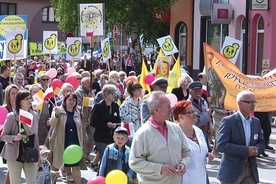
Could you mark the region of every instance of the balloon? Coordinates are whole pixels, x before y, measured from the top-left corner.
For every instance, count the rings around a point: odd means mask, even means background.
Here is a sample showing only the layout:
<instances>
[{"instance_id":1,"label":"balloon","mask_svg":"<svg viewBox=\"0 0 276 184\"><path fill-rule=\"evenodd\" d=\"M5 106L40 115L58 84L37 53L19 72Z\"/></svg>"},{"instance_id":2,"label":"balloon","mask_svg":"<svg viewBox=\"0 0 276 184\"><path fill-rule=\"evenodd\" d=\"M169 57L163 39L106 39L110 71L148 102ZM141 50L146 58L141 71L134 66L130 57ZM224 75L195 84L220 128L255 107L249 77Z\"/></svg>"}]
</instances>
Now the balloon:
<instances>
[{"instance_id":1,"label":"balloon","mask_svg":"<svg viewBox=\"0 0 276 184\"><path fill-rule=\"evenodd\" d=\"M76 77L74 76L68 76L65 81L66 82L71 84L74 88L75 89L77 89L78 85L78 81Z\"/></svg>"},{"instance_id":2,"label":"balloon","mask_svg":"<svg viewBox=\"0 0 276 184\"><path fill-rule=\"evenodd\" d=\"M61 88L63 84L63 82L59 79L54 79L51 84L51 85L54 91L56 88Z\"/></svg>"},{"instance_id":3,"label":"balloon","mask_svg":"<svg viewBox=\"0 0 276 184\"><path fill-rule=\"evenodd\" d=\"M132 81L133 83L137 82L137 78L134 76L130 76L126 78L125 81L126 85L128 85L128 83Z\"/></svg>"},{"instance_id":4,"label":"balloon","mask_svg":"<svg viewBox=\"0 0 276 184\"><path fill-rule=\"evenodd\" d=\"M88 181L87 184L105 184L105 177L101 176L97 176L93 178Z\"/></svg>"},{"instance_id":5,"label":"balloon","mask_svg":"<svg viewBox=\"0 0 276 184\"><path fill-rule=\"evenodd\" d=\"M81 147L77 145L71 145L69 146L64 150L63 155L63 162L66 164L75 164L77 163L82 159L83 155L83 151Z\"/></svg>"},{"instance_id":6,"label":"balloon","mask_svg":"<svg viewBox=\"0 0 276 184\"><path fill-rule=\"evenodd\" d=\"M0 120L0 125L4 125L5 120L8 113L8 111L5 107L1 106L0 107L0 115L1 113Z\"/></svg>"},{"instance_id":7,"label":"balloon","mask_svg":"<svg viewBox=\"0 0 276 184\"><path fill-rule=\"evenodd\" d=\"M153 74L149 73L151 74L149 74L146 76L145 77L144 81L149 85L153 82L155 78Z\"/></svg>"},{"instance_id":8,"label":"balloon","mask_svg":"<svg viewBox=\"0 0 276 184\"><path fill-rule=\"evenodd\" d=\"M66 69L68 70L67 71L68 75L72 75L72 73L76 72L75 68L71 67L70 67Z\"/></svg>"},{"instance_id":9,"label":"balloon","mask_svg":"<svg viewBox=\"0 0 276 184\"><path fill-rule=\"evenodd\" d=\"M105 182L106 180L106 184L127 184L127 177L125 173L123 171L119 170L113 170L107 174L106 178Z\"/></svg>"},{"instance_id":10,"label":"balloon","mask_svg":"<svg viewBox=\"0 0 276 184\"><path fill-rule=\"evenodd\" d=\"M172 94L166 94L166 97L170 100L171 104L171 107L174 107L177 102L177 98L176 95L171 93Z\"/></svg>"},{"instance_id":11,"label":"balloon","mask_svg":"<svg viewBox=\"0 0 276 184\"><path fill-rule=\"evenodd\" d=\"M185 69L181 68L180 70L182 75L183 74L187 73Z\"/></svg>"},{"instance_id":12,"label":"balloon","mask_svg":"<svg viewBox=\"0 0 276 184\"><path fill-rule=\"evenodd\" d=\"M45 75L45 71L39 71L38 76L42 76L44 73Z\"/></svg>"},{"instance_id":13,"label":"balloon","mask_svg":"<svg viewBox=\"0 0 276 184\"><path fill-rule=\"evenodd\" d=\"M47 73L47 74L51 79L55 78L57 74L57 70L55 68L51 68Z\"/></svg>"}]
</instances>

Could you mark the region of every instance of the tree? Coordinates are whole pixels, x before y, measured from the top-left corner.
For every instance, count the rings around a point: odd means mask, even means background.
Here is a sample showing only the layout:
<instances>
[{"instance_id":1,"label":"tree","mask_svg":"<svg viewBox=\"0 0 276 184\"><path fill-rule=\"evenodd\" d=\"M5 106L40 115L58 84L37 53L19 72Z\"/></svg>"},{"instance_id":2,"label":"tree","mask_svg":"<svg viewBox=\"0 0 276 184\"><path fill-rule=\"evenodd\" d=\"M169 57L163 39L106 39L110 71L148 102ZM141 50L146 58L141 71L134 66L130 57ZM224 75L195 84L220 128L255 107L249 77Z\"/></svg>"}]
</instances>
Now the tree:
<instances>
[{"instance_id":1,"label":"tree","mask_svg":"<svg viewBox=\"0 0 276 184\"><path fill-rule=\"evenodd\" d=\"M141 64L142 56L140 40L140 35L143 35L143 43L149 43L156 44L156 39L160 37L165 36L169 34L169 23L164 21L163 17L164 13L169 11L170 7L178 0L112 0L114 1L107 0L103 0L100 2L105 3L105 10L106 30L112 31L114 25L123 25L123 30L127 35L131 37L132 41L132 46L135 52L134 54L136 63L136 68L138 73L140 73ZM88 0L51 0L51 2L56 14L60 19L59 28L66 32L74 32L77 36L78 28L78 4L85 3L94 3L99 2L94 0L86 1Z\"/></svg>"}]
</instances>

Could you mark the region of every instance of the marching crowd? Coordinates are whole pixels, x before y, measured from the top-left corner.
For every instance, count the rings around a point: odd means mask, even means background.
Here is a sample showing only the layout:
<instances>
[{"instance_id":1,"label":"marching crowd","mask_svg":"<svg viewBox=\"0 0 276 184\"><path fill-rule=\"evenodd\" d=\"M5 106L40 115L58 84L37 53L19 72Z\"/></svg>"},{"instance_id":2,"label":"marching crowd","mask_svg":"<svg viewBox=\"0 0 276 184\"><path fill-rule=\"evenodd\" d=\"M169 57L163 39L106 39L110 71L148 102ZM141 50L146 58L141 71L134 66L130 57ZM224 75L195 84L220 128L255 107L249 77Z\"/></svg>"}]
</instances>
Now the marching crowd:
<instances>
[{"instance_id":1,"label":"marching crowd","mask_svg":"<svg viewBox=\"0 0 276 184\"><path fill-rule=\"evenodd\" d=\"M178 82L178 87L172 90L178 101L172 108L170 99L166 94L168 83L166 78L157 78L151 84L151 91L145 91L139 82L139 78L134 71L134 64L130 56L124 55L125 60L122 70L116 72L117 67L111 66L113 70L109 72L95 65L86 58L78 63L69 63L64 59L48 62L42 58L19 60L13 64L7 61L1 68L0 83L0 103L7 109L8 113L1 131L1 155L3 162L7 164L8 172L5 179L5 184L19 184L21 180L21 173L23 169L28 184L41 183L56 183L57 177L64 176L67 180L77 184L81 184L81 170L86 169L86 162L90 162L91 167L101 176L105 176L112 170L117 169L121 170L127 175L129 183L155 184L160 183L166 184L189 183L209 183L208 177L205 165L216 157L222 157L217 178L223 183L259 183L256 161L256 156L265 155L264 149L274 149L269 146L269 133L265 133L266 140L263 134L260 120L252 116L256 102L253 93L246 91L240 92L236 99L238 111L210 109L208 103L206 85L207 81L205 73L200 73L195 81L187 74L182 75ZM58 93L44 100L41 108L37 109L33 103L33 97L41 90L45 93L55 78L63 82L61 89ZM79 145L83 150L83 157L79 162L72 164L63 163L63 152L69 145ZM36 162L28 162L22 157L27 147L36 148L40 151L40 159ZM21 109L33 115L31 127L20 122L19 113ZM92 106L83 105L86 97L95 99ZM70 75L78 81L77 85L66 81ZM54 77L47 72L53 68L57 71ZM92 161L89 156L94 150L96 154ZM72 65L75 69L73 73L68 72Z\"/></svg>"}]
</instances>

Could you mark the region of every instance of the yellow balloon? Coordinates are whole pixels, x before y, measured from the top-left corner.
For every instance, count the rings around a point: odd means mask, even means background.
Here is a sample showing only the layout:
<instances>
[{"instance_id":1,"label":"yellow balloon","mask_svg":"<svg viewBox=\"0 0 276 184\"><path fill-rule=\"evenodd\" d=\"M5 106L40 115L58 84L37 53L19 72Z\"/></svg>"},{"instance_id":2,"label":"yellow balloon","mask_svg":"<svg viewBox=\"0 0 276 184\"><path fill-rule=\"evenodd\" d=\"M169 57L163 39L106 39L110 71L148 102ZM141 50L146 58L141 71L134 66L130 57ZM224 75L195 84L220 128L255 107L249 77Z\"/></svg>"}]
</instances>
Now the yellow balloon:
<instances>
[{"instance_id":1,"label":"yellow balloon","mask_svg":"<svg viewBox=\"0 0 276 184\"><path fill-rule=\"evenodd\" d=\"M37 74L40 76L41 76L46 73L45 72L45 71L41 71Z\"/></svg>"},{"instance_id":2,"label":"yellow balloon","mask_svg":"<svg viewBox=\"0 0 276 184\"><path fill-rule=\"evenodd\" d=\"M127 177L125 173L123 171L119 170L114 170L110 172L109 172L106 177L106 181L105 179L106 184L127 184Z\"/></svg>"}]
</instances>

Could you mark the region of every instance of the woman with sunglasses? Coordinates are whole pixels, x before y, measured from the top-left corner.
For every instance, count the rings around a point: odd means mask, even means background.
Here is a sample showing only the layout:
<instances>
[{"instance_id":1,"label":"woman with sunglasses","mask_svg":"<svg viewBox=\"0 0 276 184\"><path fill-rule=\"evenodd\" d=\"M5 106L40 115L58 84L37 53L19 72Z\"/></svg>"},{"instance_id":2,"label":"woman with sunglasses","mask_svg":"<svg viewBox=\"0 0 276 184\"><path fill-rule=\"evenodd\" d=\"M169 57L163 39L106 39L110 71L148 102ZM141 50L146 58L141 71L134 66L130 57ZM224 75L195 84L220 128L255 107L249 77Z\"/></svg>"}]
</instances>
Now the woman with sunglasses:
<instances>
[{"instance_id":1,"label":"woman with sunglasses","mask_svg":"<svg viewBox=\"0 0 276 184\"><path fill-rule=\"evenodd\" d=\"M201 129L194 125L197 121L196 112L193 107L192 103L188 101L183 100L178 102L177 102L175 106L173 111L175 120L176 120L186 136L187 143L190 149L191 161L187 168L186 172L183 176L182 180L182 184L190 184L199 183L203 184L206 183L210 183L207 174L206 167L206 163L209 160L213 160L214 156L212 153L208 153L207 145L203 134Z\"/></svg>"},{"instance_id":2,"label":"woman with sunglasses","mask_svg":"<svg viewBox=\"0 0 276 184\"><path fill-rule=\"evenodd\" d=\"M39 145L38 140L38 118L36 113L32 111L31 107L32 105L32 97L30 92L26 91L19 91L16 96L15 105L15 112L10 112L7 116L2 134L2 140L6 142L2 151L1 156L6 159L10 177L10 183L17 184L21 183L21 173L23 168L26 179L26 183L35 183L36 180L37 164L36 162L31 162L27 163L21 158L23 151L23 147L29 147L38 148ZM22 123L19 131L19 110L21 109L27 111L33 115L32 123L31 126L24 123Z\"/></svg>"}]
</instances>

